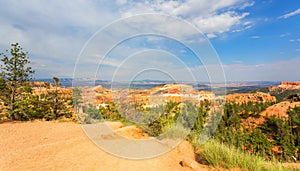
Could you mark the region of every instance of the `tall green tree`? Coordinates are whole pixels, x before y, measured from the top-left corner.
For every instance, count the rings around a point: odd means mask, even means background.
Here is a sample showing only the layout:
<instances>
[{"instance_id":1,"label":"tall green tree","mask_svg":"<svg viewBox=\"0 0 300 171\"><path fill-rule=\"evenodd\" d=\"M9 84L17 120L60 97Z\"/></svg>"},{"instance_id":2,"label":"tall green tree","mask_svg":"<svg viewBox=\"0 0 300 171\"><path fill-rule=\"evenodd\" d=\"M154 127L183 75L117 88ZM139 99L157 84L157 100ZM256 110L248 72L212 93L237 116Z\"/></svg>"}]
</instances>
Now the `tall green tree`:
<instances>
[{"instance_id":1,"label":"tall green tree","mask_svg":"<svg viewBox=\"0 0 300 171\"><path fill-rule=\"evenodd\" d=\"M10 119L15 120L17 116L15 116L14 112L15 108L15 104L17 100L17 95L21 93L17 91L19 90L19 88L23 86L30 80L32 75L34 74L34 70L29 66L30 62L28 55L28 52L24 52L20 45L18 43L12 44L11 45L11 49L9 50L5 50L7 51L0 56L2 56L1 60L3 64L2 70L5 82L6 80L8 87L8 88L10 92L9 109L10 115Z\"/></svg>"},{"instance_id":2,"label":"tall green tree","mask_svg":"<svg viewBox=\"0 0 300 171\"><path fill-rule=\"evenodd\" d=\"M59 116L60 111L59 113L60 106L62 106L63 105L61 101L59 101L59 96L60 92L58 91L58 87L61 86L61 83L59 78L57 77L53 77L52 81L55 86L55 91L51 92L50 95L51 96L52 94L53 106L53 112L56 120Z\"/></svg>"},{"instance_id":3,"label":"tall green tree","mask_svg":"<svg viewBox=\"0 0 300 171\"><path fill-rule=\"evenodd\" d=\"M73 102L73 103L75 110L76 113L79 113L79 110L80 106L79 106L82 102L81 90L78 88L73 88L72 91L73 100L72 98Z\"/></svg>"}]
</instances>

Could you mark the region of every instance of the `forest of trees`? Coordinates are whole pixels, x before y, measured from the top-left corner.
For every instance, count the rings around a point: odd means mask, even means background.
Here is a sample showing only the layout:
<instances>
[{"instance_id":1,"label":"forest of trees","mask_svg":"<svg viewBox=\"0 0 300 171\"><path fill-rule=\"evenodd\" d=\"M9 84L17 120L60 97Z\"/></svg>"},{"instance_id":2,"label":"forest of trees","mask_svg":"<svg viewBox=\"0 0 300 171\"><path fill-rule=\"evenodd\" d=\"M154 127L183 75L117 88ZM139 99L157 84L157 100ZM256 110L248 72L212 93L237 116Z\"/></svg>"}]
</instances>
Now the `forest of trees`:
<instances>
[{"instance_id":1,"label":"forest of trees","mask_svg":"<svg viewBox=\"0 0 300 171\"><path fill-rule=\"evenodd\" d=\"M242 125L248 117L256 117L257 119L261 119L261 116L258 115L253 111L254 116L249 116L247 113L247 109L252 108L256 108L258 113L260 113L260 110L265 108L268 104L260 103L253 103L255 104L248 103L247 105L243 104L238 106L235 104L227 104L224 111L224 115L221 120L218 128L216 132L214 137L220 141L224 143L229 145L233 145L242 149L248 152L254 153L263 157L270 160L274 157L282 161L289 161L295 158L299 161L299 150L300 146L299 142L300 138L299 133L300 129L300 107L290 108L288 111L288 119L278 117L273 115L266 118L263 124L258 125L255 123L246 126Z\"/></svg>"}]
</instances>

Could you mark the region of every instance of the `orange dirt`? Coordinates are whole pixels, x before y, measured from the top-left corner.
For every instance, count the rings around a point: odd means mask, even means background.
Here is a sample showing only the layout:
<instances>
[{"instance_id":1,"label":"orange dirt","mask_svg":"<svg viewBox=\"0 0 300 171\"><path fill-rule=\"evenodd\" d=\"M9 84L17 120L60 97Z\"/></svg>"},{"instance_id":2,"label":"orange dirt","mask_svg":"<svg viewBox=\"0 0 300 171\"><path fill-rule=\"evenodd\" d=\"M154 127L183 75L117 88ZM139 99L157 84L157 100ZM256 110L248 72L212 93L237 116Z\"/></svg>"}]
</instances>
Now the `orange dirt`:
<instances>
[{"instance_id":1,"label":"orange dirt","mask_svg":"<svg viewBox=\"0 0 300 171\"><path fill-rule=\"evenodd\" d=\"M264 111L260 114L263 116L267 116L268 115L269 117L273 115L278 116L281 118L286 118L288 117L287 112L287 111L289 107L292 108L297 107L295 106L300 106L300 102L292 102L292 103L288 101L284 101L273 105L269 107Z\"/></svg>"},{"instance_id":2,"label":"orange dirt","mask_svg":"<svg viewBox=\"0 0 300 171\"><path fill-rule=\"evenodd\" d=\"M0 170L111 170L184 170L191 170L191 168L180 166L180 161L187 157L194 158L193 148L191 146L188 142L184 142L171 151L161 156L155 158L144 160L131 160L115 157L101 150L85 135L80 125L73 123L36 122L28 122L24 123L14 122L0 124ZM204 170L208 170L208 167L202 166Z\"/></svg>"},{"instance_id":3,"label":"orange dirt","mask_svg":"<svg viewBox=\"0 0 300 171\"><path fill-rule=\"evenodd\" d=\"M129 126L117 129L116 132L118 134L125 137L133 139L147 139L148 137L148 135L144 133L143 132L142 130L133 125L134 126Z\"/></svg>"}]
</instances>

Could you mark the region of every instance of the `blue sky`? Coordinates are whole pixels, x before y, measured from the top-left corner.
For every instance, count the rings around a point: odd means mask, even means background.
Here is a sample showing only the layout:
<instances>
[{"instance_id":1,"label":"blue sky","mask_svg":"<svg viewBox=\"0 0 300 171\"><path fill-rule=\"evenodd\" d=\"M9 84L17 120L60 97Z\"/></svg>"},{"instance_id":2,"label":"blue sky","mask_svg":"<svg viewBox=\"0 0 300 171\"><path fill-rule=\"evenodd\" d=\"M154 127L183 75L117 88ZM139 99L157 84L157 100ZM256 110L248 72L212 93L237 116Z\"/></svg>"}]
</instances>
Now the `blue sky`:
<instances>
[{"instance_id":1,"label":"blue sky","mask_svg":"<svg viewBox=\"0 0 300 171\"><path fill-rule=\"evenodd\" d=\"M257 1L253 0L191 0L173 1L151 0L140 1L128 0L72 0L61 1L57 0L48 1L26 0L10 1L0 1L0 53L10 48L10 43L19 42L24 49L28 51L33 66L36 71L35 78L42 78L55 76L62 77L73 77L74 69L76 74L87 77L94 77L96 72L98 77L109 80L114 78L131 79L137 76L137 73L144 73L145 79L164 79L168 72L170 78L181 80L188 80L193 77L200 81L207 81L207 79L219 79L213 76L216 72L220 76L220 70L213 68L222 64L226 81L300 81L299 75L300 71L300 1L266 0ZM145 13L160 14L183 22L168 21L164 22L160 17L148 19L136 18L131 26L126 25L125 20ZM220 61L216 60L207 67L205 60L200 62L195 55L184 45L190 45L199 49L204 57L208 56L215 59L218 55ZM150 32L164 34L165 38L151 35L143 35L126 40L117 45L112 43L134 31L139 32ZM203 35L196 34L193 29L188 28L193 26L201 31ZM104 49L108 49L114 47L111 52L104 57ZM116 23L115 27L104 33L102 28L109 28ZM149 67L149 73L144 69ZM211 51L214 47L216 54ZM167 35L172 35L174 39Z\"/></svg>"}]
</instances>

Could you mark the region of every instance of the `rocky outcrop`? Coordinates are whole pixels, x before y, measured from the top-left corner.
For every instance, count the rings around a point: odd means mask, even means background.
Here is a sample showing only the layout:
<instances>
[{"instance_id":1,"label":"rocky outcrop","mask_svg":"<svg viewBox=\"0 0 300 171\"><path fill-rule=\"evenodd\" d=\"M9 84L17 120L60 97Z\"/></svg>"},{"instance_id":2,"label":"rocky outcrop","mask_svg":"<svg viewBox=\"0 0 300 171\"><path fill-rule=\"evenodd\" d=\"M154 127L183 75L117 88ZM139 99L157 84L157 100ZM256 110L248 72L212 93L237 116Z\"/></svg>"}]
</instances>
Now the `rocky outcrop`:
<instances>
[{"instance_id":1,"label":"rocky outcrop","mask_svg":"<svg viewBox=\"0 0 300 171\"><path fill-rule=\"evenodd\" d=\"M289 82L283 81L279 84L281 85L271 87L270 86L269 91L273 91L282 90L280 91L287 90L300 90L300 82Z\"/></svg>"},{"instance_id":2,"label":"rocky outcrop","mask_svg":"<svg viewBox=\"0 0 300 171\"><path fill-rule=\"evenodd\" d=\"M287 82L283 81L279 84L282 86L300 86L300 82Z\"/></svg>"},{"instance_id":3,"label":"rocky outcrop","mask_svg":"<svg viewBox=\"0 0 300 171\"><path fill-rule=\"evenodd\" d=\"M256 93L235 94L231 94L226 96L226 101L231 102L239 103L256 102L276 102L276 98L275 97L270 95L269 93L258 92Z\"/></svg>"},{"instance_id":4,"label":"rocky outcrop","mask_svg":"<svg viewBox=\"0 0 300 171\"><path fill-rule=\"evenodd\" d=\"M207 169L204 169L203 165L199 164L198 162L191 158L185 157L180 163L183 167L187 167L190 168L195 171L200 171L205 170Z\"/></svg>"},{"instance_id":5,"label":"rocky outcrop","mask_svg":"<svg viewBox=\"0 0 300 171\"><path fill-rule=\"evenodd\" d=\"M209 101L215 98L215 94L211 92L207 91L198 91L191 86L182 84L168 84L160 86L151 89L139 90L129 89L131 90L114 90L113 92L109 89L103 88L102 86L98 86L91 88L92 87L83 89L82 93L84 102L88 97L88 99L95 98L96 104L101 105L107 104L110 102L115 101L116 103L124 101L130 102L133 104L137 104L142 105L146 107L154 106L164 104L169 101L176 102L188 101L197 103L200 101Z\"/></svg>"}]
</instances>

